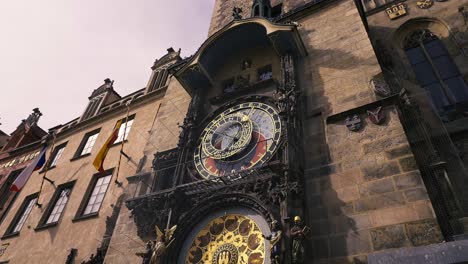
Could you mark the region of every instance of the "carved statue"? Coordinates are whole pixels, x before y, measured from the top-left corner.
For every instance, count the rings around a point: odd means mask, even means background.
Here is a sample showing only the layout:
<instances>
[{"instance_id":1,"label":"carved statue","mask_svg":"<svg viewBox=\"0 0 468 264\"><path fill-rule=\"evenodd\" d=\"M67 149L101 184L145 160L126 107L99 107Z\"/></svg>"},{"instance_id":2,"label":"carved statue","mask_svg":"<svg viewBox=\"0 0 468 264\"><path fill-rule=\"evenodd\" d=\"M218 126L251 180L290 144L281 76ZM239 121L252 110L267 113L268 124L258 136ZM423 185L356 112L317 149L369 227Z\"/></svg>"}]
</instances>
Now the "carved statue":
<instances>
[{"instance_id":1,"label":"carved statue","mask_svg":"<svg viewBox=\"0 0 468 264\"><path fill-rule=\"evenodd\" d=\"M175 225L169 229L166 229L164 234L157 225L155 226L156 230L157 239L156 241L152 243L152 254L150 259L149 264L158 264L162 263L161 260L162 258L165 254L167 249L173 241L172 237L175 230L176 230L177 226Z\"/></svg>"},{"instance_id":2,"label":"carved statue","mask_svg":"<svg viewBox=\"0 0 468 264\"><path fill-rule=\"evenodd\" d=\"M279 225L278 221L274 220L271 223L271 235L267 236L264 236L264 238L270 241L270 255L271 263L274 264L280 264L281 262L281 244L280 242L282 238L282 232Z\"/></svg>"},{"instance_id":3,"label":"carved statue","mask_svg":"<svg viewBox=\"0 0 468 264\"><path fill-rule=\"evenodd\" d=\"M285 113L287 108L287 103L289 94L291 91L285 94L282 90L278 90L275 94L274 92L274 96L276 100L277 107L280 113Z\"/></svg>"},{"instance_id":4,"label":"carved statue","mask_svg":"<svg viewBox=\"0 0 468 264\"><path fill-rule=\"evenodd\" d=\"M291 227L292 249L292 263L295 264L300 264L304 263L304 256L305 252L304 245L304 241L307 235L309 234L310 230L308 227L303 224L301 219L299 216L295 216L294 219L294 224L292 228Z\"/></svg>"}]
</instances>

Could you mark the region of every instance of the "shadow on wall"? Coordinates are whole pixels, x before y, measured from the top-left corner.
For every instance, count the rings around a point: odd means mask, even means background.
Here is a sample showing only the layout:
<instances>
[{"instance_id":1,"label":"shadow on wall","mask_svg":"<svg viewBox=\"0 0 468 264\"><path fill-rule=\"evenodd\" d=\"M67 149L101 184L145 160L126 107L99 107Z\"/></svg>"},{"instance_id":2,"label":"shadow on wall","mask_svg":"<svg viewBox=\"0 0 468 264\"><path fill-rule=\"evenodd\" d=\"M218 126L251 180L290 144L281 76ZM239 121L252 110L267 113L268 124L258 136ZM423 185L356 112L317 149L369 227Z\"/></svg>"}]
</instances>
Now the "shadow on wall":
<instances>
[{"instance_id":1,"label":"shadow on wall","mask_svg":"<svg viewBox=\"0 0 468 264\"><path fill-rule=\"evenodd\" d=\"M353 204L342 200L335 189L341 187L346 188L347 181L353 181L348 178L336 176L340 170L340 166L332 159L329 145L326 136L326 118L329 114L340 112L337 108L345 110L370 102L374 96L366 84L371 76L365 76L362 72L354 75L352 71L359 71L359 67L352 66L376 66L375 59L371 56L358 57L350 52L359 48L354 46L346 46L346 36L342 36L333 41L343 42L342 49L316 49L308 47L309 56L301 60L299 67L299 81L304 99L303 123L304 127L305 179L305 203L307 210L306 224L311 228L311 239L306 241L307 247L313 250L306 250L306 263L320 263L325 259L334 259L341 263L366 263L366 256L346 257L351 255L364 254L370 251L368 233L361 233L355 220L347 215L354 213ZM309 37L314 34L314 30L306 30L301 32L304 43L315 43ZM349 185L358 185L355 181Z\"/></svg>"}]
</instances>

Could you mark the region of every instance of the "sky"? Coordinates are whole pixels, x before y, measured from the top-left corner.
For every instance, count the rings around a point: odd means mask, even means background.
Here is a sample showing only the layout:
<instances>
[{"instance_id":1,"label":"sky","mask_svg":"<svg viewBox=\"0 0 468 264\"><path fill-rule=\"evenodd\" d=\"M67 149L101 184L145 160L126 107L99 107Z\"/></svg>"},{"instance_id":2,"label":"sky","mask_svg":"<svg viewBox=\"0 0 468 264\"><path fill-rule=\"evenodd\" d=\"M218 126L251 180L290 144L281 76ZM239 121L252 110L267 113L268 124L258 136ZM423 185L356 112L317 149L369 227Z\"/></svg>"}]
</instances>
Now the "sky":
<instances>
[{"instance_id":1,"label":"sky","mask_svg":"<svg viewBox=\"0 0 468 264\"><path fill-rule=\"evenodd\" d=\"M57 125L65 123L81 115L85 108L92 91L101 85L106 77L114 81L114 89L123 96L146 86L151 72L150 68L155 60L167 53L166 48L182 49L182 57L188 56L195 52L207 37L214 0L82 0L76 1L50 0L34 1L17 0L3 2L0 12L0 130L10 134L31 113L33 108L38 107L43 114L38 125L46 130Z\"/></svg>"}]
</instances>

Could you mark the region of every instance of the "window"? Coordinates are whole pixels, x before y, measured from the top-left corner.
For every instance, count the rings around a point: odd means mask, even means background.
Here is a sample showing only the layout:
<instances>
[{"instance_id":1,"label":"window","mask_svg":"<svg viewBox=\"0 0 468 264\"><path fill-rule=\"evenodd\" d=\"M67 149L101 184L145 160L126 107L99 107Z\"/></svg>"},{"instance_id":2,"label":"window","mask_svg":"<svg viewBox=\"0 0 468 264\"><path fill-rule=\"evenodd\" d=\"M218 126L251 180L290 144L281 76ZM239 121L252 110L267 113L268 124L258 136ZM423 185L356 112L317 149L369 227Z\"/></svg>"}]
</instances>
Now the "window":
<instances>
[{"instance_id":1,"label":"window","mask_svg":"<svg viewBox=\"0 0 468 264\"><path fill-rule=\"evenodd\" d=\"M52 153L50 162L48 168L51 168L56 166L57 162L63 153L64 150L67 143L65 143L60 145L56 147L55 147Z\"/></svg>"},{"instance_id":2,"label":"window","mask_svg":"<svg viewBox=\"0 0 468 264\"><path fill-rule=\"evenodd\" d=\"M125 118L124 118L119 130L117 139L116 139L115 143L119 143L127 139L129 133L133 123L134 118L134 114L132 117L131 115L128 119L127 125L125 125ZM125 136L124 133L124 129L125 131Z\"/></svg>"},{"instance_id":3,"label":"window","mask_svg":"<svg viewBox=\"0 0 468 264\"><path fill-rule=\"evenodd\" d=\"M77 158L91 153L91 151L95 143L100 131L100 129L97 129L90 132L86 133L80 145L75 154L74 158Z\"/></svg>"},{"instance_id":4,"label":"window","mask_svg":"<svg viewBox=\"0 0 468 264\"><path fill-rule=\"evenodd\" d=\"M34 205L36 204L38 195L37 193L26 197L18 212L10 225L7 229L7 231L4 236L12 235L17 234L19 233L27 219Z\"/></svg>"},{"instance_id":5,"label":"window","mask_svg":"<svg viewBox=\"0 0 468 264\"><path fill-rule=\"evenodd\" d=\"M167 69L160 69L159 71L155 72L152 82L151 87L149 91L153 91L163 87L166 85L168 77L168 73Z\"/></svg>"},{"instance_id":6,"label":"window","mask_svg":"<svg viewBox=\"0 0 468 264\"><path fill-rule=\"evenodd\" d=\"M267 17L267 18L271 17L271 5L269 0L255 0L252 7L252 16L255 17L259 17L257 16L263 17Z\"/></svg>"},{"instance_id":7,"label":"window","mask_svg":"<svg viewBox=\"0 0 468 264\"><path fill-rule=\"evenodd\" d=\"M97 215L98 210L99 211L110 183L114 169L110 169L102 173L96 173L93 177L88 188L78 211L73 221L75 221L90 217Z\"/></svg>"},{"instance_id":8,"label":"window","mask_svg":"<svg viewBox=\"0 0 468 264\"><path fill-rule=\"evenodd\" d=\"M468 103L468 89L458 68L453 61L443 43L437 36L427 29L422 29L414 32L405 39L405 51L407 55L419 83L422 87L428 91L431 96L433 104L443 119L457 108L466 107Z\"/></svg>"},{"instance_id":9,"label":"window","mask_svg":"<svg viewBox=\"0 0 468 264\"><path fill-rule=\"evenodd\" d=\"M110 182L112 175L113 174L101 177L97 180L92 193L85 209L83 214L85 215L95 213L99 211L101 205Z\"/></svg>"},{"instance_id":10,"label":"window","mask_svg":"<svg viewBox=\"0 0 468 264\"><path fill-rule=\"evenodd\" d=\"M44 226L48 226L58 222L62 214L67 203L73 187L75 181L67 183L58 186L43 216L39 222L39 227Z\"/></svg>"},{"instance_id":11,"label":"window","mask_svg":"<svg viewBox=\"0 0 468 264\"><path fill-rule=\"evenodd\" d=\"M13 183L22 171L24 169L18 169L20 170L16 170L10 173L7 179L0 189L0 210L3 210L10 197L11 193L10 192L10 188Z\"/></svg>"},{"instance_id":12,"label":"window","mask_svg":"<svg viewBox=\"0 0 468 264\"><path fill-rule=\"evenodd\" d=\"M270 65L268 65L263 67L259 69L258 68L258 73L259 81L262 81L267 80L272 78L272 66Z\"/></svg>"}]
</instances>

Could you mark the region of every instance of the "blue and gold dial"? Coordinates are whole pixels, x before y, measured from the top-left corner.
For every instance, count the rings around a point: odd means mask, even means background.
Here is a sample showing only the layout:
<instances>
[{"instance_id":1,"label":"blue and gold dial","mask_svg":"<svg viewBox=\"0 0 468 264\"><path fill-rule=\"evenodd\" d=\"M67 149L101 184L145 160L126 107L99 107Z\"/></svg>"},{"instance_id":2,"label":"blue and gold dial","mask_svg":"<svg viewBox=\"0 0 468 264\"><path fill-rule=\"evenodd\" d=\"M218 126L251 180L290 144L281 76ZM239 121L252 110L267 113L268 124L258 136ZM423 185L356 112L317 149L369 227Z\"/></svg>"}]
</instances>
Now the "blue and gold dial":
<instances>
[{"instance_id":1,"label":"blue and gold dial","mask_svg":"<svg viewBox=\"0 0 468 264\"><path fill-rule=\"evenodd\" d=\"M281 133L281 121L277 110L273 107L267 104L258 102L249 102L236 105L226 110L213 119L206 127L203 131L201 137L201 142L195 150L194 159L195 166L199 174L206 179L215 179L220 176L235 174L239 172L249 170L266 162L272 157L280 141Z\"/></svg>"}]
</instances>

